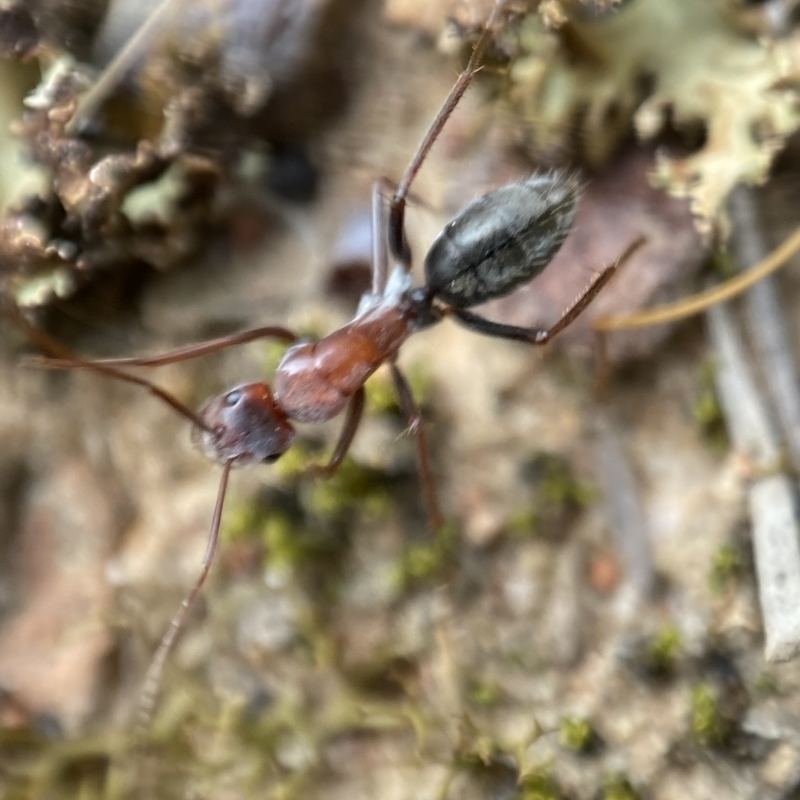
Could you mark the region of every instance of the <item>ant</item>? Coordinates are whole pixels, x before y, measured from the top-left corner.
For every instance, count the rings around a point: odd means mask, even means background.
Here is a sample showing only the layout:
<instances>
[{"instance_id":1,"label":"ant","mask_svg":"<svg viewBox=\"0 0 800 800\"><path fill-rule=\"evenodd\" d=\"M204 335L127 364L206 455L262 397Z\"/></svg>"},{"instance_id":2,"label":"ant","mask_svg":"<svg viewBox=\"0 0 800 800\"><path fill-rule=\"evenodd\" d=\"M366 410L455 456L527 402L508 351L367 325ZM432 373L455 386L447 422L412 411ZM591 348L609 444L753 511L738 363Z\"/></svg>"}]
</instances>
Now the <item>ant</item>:
<instances>
[{"instance_id":1,"label":"ant","mask_svg":"<svg viewBox=\"0 0 800 800\"><path fill-rule=\"evenodd\" d=\"M156 357L89 360L80 358L29 323L18 311L5 311L44 350L55 356L28 359L39 367L58 369L83 368L142 386L192 422L192 440L206 456L223 468L201 573L171 620L147 671L139 699L139 718L144 727L150 719L165 661L210 570L217 546L224 500L232 468L274 462L290 448L295 436L294 422L324 422L344 413L344 424L329 462L308 468L309 474L330 476L339 468L357 432L364 408L366 380L382 365L387 363L410 433L414 434L422 486L432 527L440 527L442 520L437 501L421 414L407 380L396 363L399 350L411 335L450 317L473 331L491 336L543 346L578 317L611 278L617 269L644 241L640 239L630 244L614 264L602 270L550 328L524 328L488 320L468 309L508 293L537 276L554 257L573 225L578 195L578 181L561 172L533 175L520 182L504 186L473 201L452 219L434 242L425 259L425 284L416 287L411 276L412 254L404 232L405 212L411 185L440 132L472 80L489 43L510 14L504 0L497 1L466 64L397 186L384 177L374 183L372 198L373 244L373 282L351 322L318 341L301 340L290 330L276 326L264 327L184 347ZM270 337L290 344L276 371L272 387L262 382L241 384L211 399L196 414L158 386L118 367L154 367L208 354L231 346ZM389 276L389 260L396 266Z\"/></svg>"}]
</instances>

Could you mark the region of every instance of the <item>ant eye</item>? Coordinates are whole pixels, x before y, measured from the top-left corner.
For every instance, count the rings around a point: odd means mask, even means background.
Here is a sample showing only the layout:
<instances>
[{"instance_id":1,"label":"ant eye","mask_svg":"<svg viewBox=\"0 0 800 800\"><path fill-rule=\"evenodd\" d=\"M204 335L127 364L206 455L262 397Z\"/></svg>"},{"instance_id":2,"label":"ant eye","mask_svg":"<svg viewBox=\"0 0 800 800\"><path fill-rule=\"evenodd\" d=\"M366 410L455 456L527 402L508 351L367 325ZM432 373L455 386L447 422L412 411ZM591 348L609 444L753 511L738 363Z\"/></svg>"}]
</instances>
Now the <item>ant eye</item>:
<instances>
[{"instance_id":1,"label":"ant eye","mask_svg":"<svg viewBox=\"0 0 800 800\"><path fill-rule=\"evenodd\" d=\"M242 392L239 390L235 390L228 393L224 398L224 404L228 407L232 407L238 404L242 397Z\"/></svg>"}]
</instances>

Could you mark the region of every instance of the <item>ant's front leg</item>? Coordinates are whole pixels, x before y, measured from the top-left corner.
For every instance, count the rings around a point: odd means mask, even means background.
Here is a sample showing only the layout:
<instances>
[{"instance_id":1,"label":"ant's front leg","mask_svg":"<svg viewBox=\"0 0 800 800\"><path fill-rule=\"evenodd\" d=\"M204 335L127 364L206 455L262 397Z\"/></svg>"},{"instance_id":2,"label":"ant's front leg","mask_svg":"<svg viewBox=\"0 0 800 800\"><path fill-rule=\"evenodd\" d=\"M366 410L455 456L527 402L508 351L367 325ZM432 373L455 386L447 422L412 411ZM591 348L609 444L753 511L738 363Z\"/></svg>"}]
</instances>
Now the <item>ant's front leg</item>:
<instances>
[{"instance_id":1,"label":"ant's front leg","mask_svg":"<svg viewBox=\"0 0 800 800\"><path fill-rule=\"evenodd\" d=\"M390 179L383 177L375 181L372 188L372 221L373 257L372 293L378 296L382 295L385 289L388 276L389 253L395 262L399 263L406 272L410 271L412 258L410 248L405 235L404 224L405 201L399 206L395 207L392 200L387 213L387 204L393 196L397 187ZM387 254L387 243L389 250Z\"/></svg>"},{"instance_id":2,"label":"ant's front leg","mask_svg":"<svg viewBox=\"0 0 800 800\"><path fill-rule=\"evenodd\" d=\"M373 234L376 243L374 248L376 273L383 269L383 282L373 283L373 291L379 294L385 284L386 256L385 248L387 241L390 255L408 272L411 267L411 252L405 233L405 211L408 200L412 198L410 188L432 147L479 68L481 60L493 37L505 23L505 19L511 13L507 7L507 0L496 0L494 7L476 43L468 63L457 79L434 120L426 132L404 173L399 183L395 185L386 178L378 179L373 188ZM383 212L382 194L388 189L393 192L388 208L388 224Z\"/></svg>"},{"instance_id":3,"label":"ant's front leg","mask_svg":"<svg viewBox=\"0 0 800 800\"><path fill-rule=\"evenodd\" d=\"M507 6L507 0L497 0L474 47L468 63L460 74L434 120L426 132L393 195L389 210L389 247L401 263L410 265L410 253L405 242L404 229L404 216L406 203L410 196L410 187L428 155L430 150L477 72L482 59L494 36L502 27L512 12Z\"/></svg>"},{"instance_id":4,"label":"ant's front leg","mask_svg":"<svg viewBox=\"0 0 800 800\"><path fill-rule=\"evenodd\" d=\"M335 474L348 452L361 421L365 402L365 391L362 385L350 399L347 407L345 421L329 463L312 465L302 470L300 475L327 478Z\"/></svg>"}]
</instances>

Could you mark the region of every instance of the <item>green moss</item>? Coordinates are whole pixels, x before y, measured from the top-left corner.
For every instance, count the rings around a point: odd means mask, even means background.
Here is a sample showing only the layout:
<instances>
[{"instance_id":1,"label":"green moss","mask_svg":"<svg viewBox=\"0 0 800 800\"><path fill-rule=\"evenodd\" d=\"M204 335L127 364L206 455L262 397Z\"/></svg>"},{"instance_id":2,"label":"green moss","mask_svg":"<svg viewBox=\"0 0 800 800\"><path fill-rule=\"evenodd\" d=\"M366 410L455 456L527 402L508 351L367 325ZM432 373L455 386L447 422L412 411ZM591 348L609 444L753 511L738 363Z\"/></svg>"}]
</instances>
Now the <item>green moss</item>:
<instances>
[{"instance_id":1,"label":"green moss","mask_svg":"<svg viewBox=\"0 0 800 800\"><path fill-rule=\"evenodd\" d=\"M335 474L331 478L315 480L309 492L309 506L311 511L322 518L331 518L356 507L372 516L383 517L391 506L391 496L384 477L380 472L365 468L350 458L346 458Z\"/></svg>"},{"instance_id":2,"label":"green moss","mask_svg":"<svg viewBox=\"0 0 800 800\"><path fill-rule=\"evenodd\" d=\"M457 527L451 523L447 522L427 540L408 545L401 560L398 577L400 584L404 586L422 581L430 580L438 575L450 562L458 535Z\"/></svg>"},{"instance_id":3,"label":"green moss","mask_svg":"<svg viewBox=\"0 0 800 800\"><path fill-rule=\"evenodd\" d=\"M317 551L314 540L309 537L300 535L286 515L277 513L270 516L261 526L261 536L265 546L265 564L272 569L280 571L284 568L297 566L315 555Z\"/></svg>"},{"instance_id":4,"label":"green moss","mask_svg":"<svg viewBox=\"0 0 800 800\"><path fill-rule=\"evenodd\" d=\"M383 414L401 414L396 390L389 369L381 369L371 376L365 385L366 393L366 406L367 412ZM423 407L430 404L432 381L431 375L424 363L416 362L409 368L404 368L404 374L408 381L412 395L418 406Z\"/></svg>"},{"instance_id":5,"label":"green moss","mask_svg":"<svg viewBox=\"0 0 800 800\"><path fill-rule=\"evenodd\" d=\"M290 345L284 342L276 340L269 340L263 344L261 362L264 370L268 375L272 375L277 369L286 351Z\"/></svg>"},{"instance_id":6,"label":"green moss","mask_svg":"<svg viewBox=\"0 0 800 800\"><path fill-rule=\"evenodd\" d=\"M561 800L562 796L558 790L551 777L544 770L539 770L523 779L517 799L518 800Z\"/></svg>"},{"instance_id":7,"label":"green moss","mask_svg":"<svg viewBox=\"0 0 800 800\"><path fill-rule=\"evenodd\" d=\"M624 777L620 775L614 775L608 777L605 781L601 796L601 800L640 800L639 796Z\"/></svg>"},{"instance_id":8,"label":"green moss","mask_svg":"<svg viewBox=\"0 0 800 800\"><path fill-rule=\"evenodd\" d=\"M380 471L364 467L350 457L346 457L335 473L329 477L308 475L307 505L310 511L323 519L329 519L356 507L375 517L383 517L391 506L392 497L387 485L387 477ZM276 464L276 473L287 481L298 480L313 465L325 465L330 456L312 453L310 449L301 444L293 446Z\"/></svg>"},{"instance_id":9,"label":"green moss","mask_svg":"<svg viewBox=\"0 0 800 800\"><path fill-rule=\"evenodd\" d=\"M523 467L523 474L532 484L532 500L530 506L510 519L509 530L519 535L528 535L551 531L560 531L565 530L564 522L565 516L589 506L595 498L595 492L593 488L577 480L574 476L569 462L561 456L545 452L537 452L531 456Z\"/></svg>"},{"instance_id":10,"label":"green moss","mask_svg":"<svg viewBox=\"0 0 800 800\"><path fill-rule=\"evenodd\" d=\"M683 638L680 631L672 624L666 626L652 638L647 647L647 655L651 671L657 674L664 675L672 674L683 649Z\"/></svg>"},{"instance_id":11,"label":"green moss","mask_svg":"<svg viewBox=\"0 0 800 800\"><path fill-rule=\"evenodd\" d=\"M693 688L690 701L691 711L691 729L694 740L702 746L718 746L723 745L729 734L729 726L721 714L717 695L709 684L700 684Z\"/></svg>"},{"instance_id":12,"label":"green moss","mask_svg":"<svg viewBox=\"0 0 800 800\"><path fill-rule=\"evenodd\" d=\"M777 680L774 674L768 671L762 671L758 676L754 684L755 691L762 695L771 696L779 695L779 688Z\"/></svg>"},{"instance_id":13,"label":"green moss","mask_svg":"<svg viewBox=\"0 0 800 800\"><path fill-rule=\"evenodd\" d=\"M366 407L367 413L375 413L380 414L397 413L399 409L396 392L388 369L381 369L370 377L365 385L366 397Z\"/></svg>"},{"instance_id":14,"label":"green moss","mask_svg":"<svg viewBox=\"0 0 800 800\"><path fill-rule=\"evenodd\" d=\"M471 701L476 705L488 708L494 706L501 700L503 693L501 688L494 682L483 679L475 679L468 684L467 693Z\"/></svg>"},{"instance_id":15,"label":"green moss","mask_svg":"<svg viewBox=\"0 0 800 800\"><path fill-rule=\"evenodd\" d=\"M259 508L257 503L250 501L232 503L230 508L226 510L222 520L221 537L224 542L229 542L253 539L259 536L261 527L264 521L263 510Z\"/></svg>"},{"instance_id":16,"label":"green moss","mask_svg":"<svg viewBox=\"0 0 800 800\"><path fill-rule=\"evenodd\" d=\"M594 498L594 493L592 489L576 480L569 462L564 456L543 451L538 451L531 455L525 468L526 472L535 484L539 500L544 503L559 506L574 506L582 508L590 504Z\"/></svg>"},{"instance_id":17,"label":"green moss","mask_svg":"<svg viewBox=\"0 0 800 800\"><path fill-rule=\"evenodd\" d=\"M273 467L275 474L281 478L287 480L294 479L312 464L315 457L310 448L302 442L296 442L281 458L276 461Z\"/></svg>"},{"instance_id":18,"label":"green moss","mask_svg":"<svg viewBox=\"0 0 800 800\"><path fill-rule=\"evenodd\" d=\"M559 728L559 743L565 748L577 753L583 753L590 749L592 742L595 737L594 731L590 722L586 719L574 717L566 717L561 720Z\"/></svg>"},{"instance_id":19,"label":"green moss","mask_svg":"<svg viewBox=\"0 0 800 800\"><path fill-rule=\"evenodd\" d=\"M508 529L511 534L522 537L536 535L540 528L541 522L541 516L536 510L529 510L520 513L512 517L508 523Z\"/></svg>"},{"instance_id":20,"label":"green moss","mask_svg":"<svg viewBox=\"0 0 800 800\"><path fill-rule=\"evenodd\" d=\"M728 249L716 247L712 253L707 265L710 273L720 281L724 281L733 277L739 272L738 268Z\"/></svg>"},{"instance_id":21,"label":"green moss","mask_svg":"<svg viewBox=\"0 0 800 800\"><path fill-rule=\"evenodd\" d=\"M740 551L733 545L727 544L722 546L714 553L709 581L710 588L714 591L719 592L736 580L742 572L743 565Z\"/></svg>"},{"instance_id":22,"label":"green moss","mask_svg":"<svg viewBox=\"0 0 800 800\"><path fill-rule=\"evenodd\" d=\"M717 449L728 447L728 442L723 413L717 393L715 379L715 366L713 360L707 359L701 366L698 372L696 394L692 410L693 417L710 443Z\"/></svg>"},{"instance_id":23,"label":"green moss","mask_svg":"<svg viewBox=\"0 0 800 800\"><path fill-rule=\"evenodd\" d=\"M422 407L430 405L433 394L433 376L425 362L417 361L405 370L406 375L413 395L418 405Z\"/></svg>"}]
</instances>

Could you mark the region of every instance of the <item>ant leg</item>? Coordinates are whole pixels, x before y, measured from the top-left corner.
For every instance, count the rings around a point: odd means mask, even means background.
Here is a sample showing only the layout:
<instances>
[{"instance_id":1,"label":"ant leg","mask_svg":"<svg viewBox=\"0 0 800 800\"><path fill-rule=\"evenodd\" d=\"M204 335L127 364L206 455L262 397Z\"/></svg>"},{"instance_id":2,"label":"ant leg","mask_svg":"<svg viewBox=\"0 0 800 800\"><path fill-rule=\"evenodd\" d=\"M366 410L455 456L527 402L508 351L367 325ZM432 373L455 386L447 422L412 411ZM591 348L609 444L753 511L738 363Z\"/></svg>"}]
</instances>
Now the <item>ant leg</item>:
<instances>
[{"instance_id":1,"label":"ant leg","mask_svg":"<svg viewBox=\"0 0 800 800\"><path fill-rule=\"evenodd\" d=\"M473 331L489 336L540 345L546 344L580 315L613 275L616 267L609 267L599 274L570 307L564 312L559 320L550 328L529 328L499 323L462 309L451 307L444 309L444 314L453 316L455 320Z\"/></svg>"},{"instance_id":2,"label":"ant leg","mask_svg":"<svg viewBox=\"0 0 800 800\"><path fill-rule=\"evenodd\" d=\"M389 179L381 178L373 183L372 192L372 223L373 257L372 290L373 295L380 296L384 293L388 275L388 261L386 245L387 241L386 210L384 200L384 192Z\"/></svg>"},{"instance_id":3,"label":"ant leg","mask_svg":"<svg viewBox=\"0 0 800 800\"><path fill-rule=\"evenodd\" d=\"M94 359L89 362L96 365L109 367L130 366L157 367L210 354L230 347L266 338L275 338L290 344L296 342L299 337L290 330L277 326L267 326L193 344L154 356ZM54 369L66 369L75 366L73 358L51 358L39 356L25 358L25 363L41 368ZM78 359L84 363L85 359Z\"/></svg>"},{"instance_id":4,"label":"ant leg","mask_svg":"<svg viewBox=\"0 0 800 800\"><path fill-rule=\"evenodd\" d=\"M410 187L430 150L479 68L479 64L493 36L500 28L503 22L507 0L496 0L494 7L475 46L468 62L424 137L403 176L390 203L388 236L389 248L393 256L403 264L410 263L410 254L404 233L404 215Z\"/></svg>"},{"instance_id":5,"label":"ant leg","mask_svg":"<svg viewBox=\"0 0 800 800\"><path fill-rule=\"evenodd\" d=\"M412 260L411 251L404 232L404 210L401 214L401 218L390 225L387 210L387 202L391 205L394 194L399 186L386 177L380 177L373 183L372 192L373 267L372 293L376 295L382 295L385 289L388 273L387 240L389 240L392 258L399 263L405 272L410 272ZM406 199L424 205L423 200L407 191Z\"/></svg>"},{"instance_id":6,"label":"ant leg","mask_svg":"<svg viewBox=\"0 0 800 800\"><path fill-rule=\"evenodd\" d=\"M203 430L211 432L210 428L201 418L172 395L146 379L124 372L109 365L82 359L71 350L32 324L11 304L4 302L0 305L0 310L7 319L27 336L37 346L46 351L54 354L55 358L51 359L42 358L41 363L29 358L28 363L50 369L66 369L71 368L84 369L145 388L148 392L164 402L189 421Z\"/></svg>"},{"instance_id":7,"label":"ant leg","mask_svg":"<svg viewBox=\"0 0 800 800\"><path fill-rule=\"evenodd\" d=\"M313 465L303 470L301 474L327 478L332 476L338 469L349 450L360 423L365 403L365 391L363 386L358 389L349 402L343 427L330 460L327 464Z\"/></svg>"},{"instance_id":8,"label":"ant leg","mask_svg":"<svg viewBox=\"0 0 800 800\"><path fill-rule=\"evenodd\" d=\"M200 574L192 588L183 599L179 609L170 622L152 659L145 676L137 706L137 720L139 729L143 732L148 728L159 687L165 663L181 629L187 614L195 601L205 581L214 558L218 542L222 512L230 473L234 460L228 460L224 464L209 536Z\"/></svg>"},{"instance_id":9,"label":"ant leg","mask_svg":"<svg viewBox=\"0 0 800 800\"><path fill-rule=\"evenodd\" d=\"M423 420L420 409L413 397L410 385L396 363L393 362L389 365L401 408L407 419L407 431L415 436L417 444L417 458L420 477L431 526L434 531L439 529L443 523L442 515L439 506L426 438L423 425Z\"/></svg>"},{"instance_id":10,"label":"ant leg","mask_svg":"<svg viewBox=\"0 0 800 800\"><path fill-rule=\"evenodd\" d=\"M644 237L640 237L630 244L620 256L615 263L605 268L595 276L589 285L563 314L557 322L549 328L528 328L504 324L485 319L481 316L450 305L442 310L443 315L451 315L459 322L470 329L482 334L494 337L520 341L536 345L544 345L569 325L581 314L614 275L619 267L633 255L645 242Z\"/></svg>"}]
</instances>

